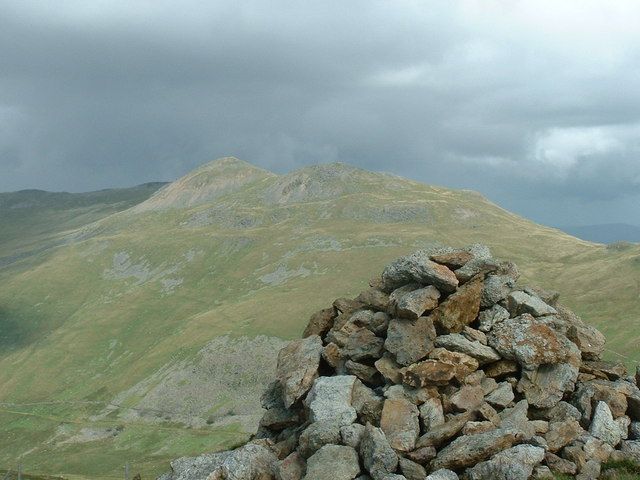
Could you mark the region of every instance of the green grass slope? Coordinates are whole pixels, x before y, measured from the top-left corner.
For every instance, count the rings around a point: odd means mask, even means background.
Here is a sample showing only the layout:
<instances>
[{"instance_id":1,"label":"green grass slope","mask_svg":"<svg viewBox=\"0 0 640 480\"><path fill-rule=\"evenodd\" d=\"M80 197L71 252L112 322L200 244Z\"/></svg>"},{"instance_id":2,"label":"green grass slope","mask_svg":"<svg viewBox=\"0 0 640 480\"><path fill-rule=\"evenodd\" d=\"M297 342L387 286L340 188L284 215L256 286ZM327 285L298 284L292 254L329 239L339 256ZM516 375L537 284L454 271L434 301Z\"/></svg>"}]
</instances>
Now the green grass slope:
<instances>
[{"instance_id":1,"label":"green grass slope","mask_svg":"<svg viewBox=\"0 0 640 480\"><path fill-rule=\"evenodd\" d=\"M516 260L523 274L522 283L529 282L560 291L565 303L603 331L609 339L609 356L639 361L640 247L612 248L579 240L554 229L537 225L498 207L475 192L450 190L338 164L310 167L280 177L230 157L211 163L158 192L139 205L83 226L74 240L0 268L0 332L14 332L0 337L0 467L11 468L20 460L28 471L93 478L118 477L127 461L146 478L165 470L169 459L233 445L245 439L260 413L257 400L272 371L275 354L282 341L300 335L310 314L339 296L356 295L391 259L436 241L456 246L476 242L489 244L496 256Z\"/></svg>"}]
</instances>

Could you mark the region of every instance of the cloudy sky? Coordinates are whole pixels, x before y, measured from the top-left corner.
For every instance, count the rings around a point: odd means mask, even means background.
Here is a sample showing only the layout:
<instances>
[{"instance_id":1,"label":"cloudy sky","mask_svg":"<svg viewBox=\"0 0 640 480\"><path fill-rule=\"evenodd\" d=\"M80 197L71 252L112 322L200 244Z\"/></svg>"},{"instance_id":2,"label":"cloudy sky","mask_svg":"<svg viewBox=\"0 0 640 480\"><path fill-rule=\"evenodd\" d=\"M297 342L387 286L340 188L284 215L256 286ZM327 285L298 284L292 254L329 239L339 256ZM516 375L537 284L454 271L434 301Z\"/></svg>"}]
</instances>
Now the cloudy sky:
<instances>
[{"instance_id":1,"label":"cloudy sky","mask_svg":"<svg viewBox=\"0 0 640 480\"><path fill-rule=\"evenodd\" d=\"M260 1L70 0L64 1L0 0L0 192L27 188L78 191L172 179L213 158L231 154L280 173L311 163L341 161L370 169L388 171L433 184L478 190L504 207L552 225L618 222L640 223L640 1L404 1Z\"/></svg>"}]
</instances>

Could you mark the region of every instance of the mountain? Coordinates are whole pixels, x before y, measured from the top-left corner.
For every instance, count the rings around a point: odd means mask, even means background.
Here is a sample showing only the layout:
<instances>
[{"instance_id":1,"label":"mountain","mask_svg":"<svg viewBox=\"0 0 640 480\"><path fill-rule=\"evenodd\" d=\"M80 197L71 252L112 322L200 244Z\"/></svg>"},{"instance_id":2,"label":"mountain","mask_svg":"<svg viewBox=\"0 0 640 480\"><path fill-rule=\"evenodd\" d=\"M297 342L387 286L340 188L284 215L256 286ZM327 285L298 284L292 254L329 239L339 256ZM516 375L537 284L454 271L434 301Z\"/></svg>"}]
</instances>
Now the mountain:
<instances>
[{"instance_id":1,"label":"mountain","mask_svg":"<svg viewBox=\"0 0 640 480\"><path fill-rule=\"evenodd\" d=\"M576 237L589 241L599 243L610 244L618 242L627 242L640 243L640 226L621 223L613 223L611 224L592 225L580 226L574 226L558 227L562 230Z\"/></svg>"},{"instance_id":2,"label":"mountain","mask_svg":"<svg viewBox=\"0 0 640 480\"><path fill-rule=\"evenodd\" d=\"M274 372L274 353L285 339L298 338L310 314L340 294L357 295L354 287L374 275L391 259L436 242L459 246L477 242L489 245L497 257L514 259L522 270L522 281L557 289L570 307L608 336L609 349L637 361L640 260L640 246L613 248L580 240L558 230L536 224L500 208L477 193L447 189L340 164L318 165L278 176L231 157L207 165L165 187L136 206L64 231L65 242L0 266L0 468L22 462L27 471L70 474L86 478L119 476L126 461L146 478L166 470L168 459L231 446L244 441L262 413L256 400Z\"/></svg>"}]
</instances>

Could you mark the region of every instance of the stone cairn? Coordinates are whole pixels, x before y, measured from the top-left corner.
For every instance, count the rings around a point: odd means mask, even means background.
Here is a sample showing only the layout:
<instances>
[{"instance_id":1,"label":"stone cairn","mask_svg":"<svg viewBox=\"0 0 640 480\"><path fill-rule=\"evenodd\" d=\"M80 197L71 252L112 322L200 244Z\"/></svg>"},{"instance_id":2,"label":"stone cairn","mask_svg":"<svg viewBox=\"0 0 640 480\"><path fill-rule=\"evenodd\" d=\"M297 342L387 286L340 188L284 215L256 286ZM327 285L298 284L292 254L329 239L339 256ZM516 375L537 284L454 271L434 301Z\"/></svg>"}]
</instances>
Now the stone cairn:
<instances>
[{"instance_id":1,"label":"stone cairn","mask_svg":"<svg viewBox=\"0 0 640 480\"><path fill-rule=\"evenodd\" d=\"M266 410L255 439L237 450L210 455L206 468L190 467L194 475L179 476L177 464L166 479L199 478L210 480L425 480L518 480L554 478L554 474L579 479L606 478L602 465L608 461L640 461L640 378L629 376L624 365L600 360L606 340L602 334L558 302L558 294L531 287L516 287L519 274L514 263L496 261L485 246L474 245L464 249L434 248L396 259L355 299L342 298L312 316L301 340L293 341L279 352L276 378L261 399Z\"/></svg>"}]
</instances>

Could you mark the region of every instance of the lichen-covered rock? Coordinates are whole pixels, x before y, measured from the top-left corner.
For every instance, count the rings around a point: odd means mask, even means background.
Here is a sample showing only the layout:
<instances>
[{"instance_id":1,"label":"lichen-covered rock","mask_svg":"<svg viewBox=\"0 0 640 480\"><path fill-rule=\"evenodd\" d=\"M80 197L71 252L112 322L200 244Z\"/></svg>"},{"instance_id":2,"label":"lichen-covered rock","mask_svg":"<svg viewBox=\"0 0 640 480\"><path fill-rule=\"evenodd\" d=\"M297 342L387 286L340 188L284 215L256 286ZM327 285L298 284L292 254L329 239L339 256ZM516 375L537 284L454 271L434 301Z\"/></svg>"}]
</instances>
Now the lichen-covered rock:
<instances>
[{"instance_id":1,"label":"lichen-covered rock","mask_svg":"<svg viewBox=\"0 0 640 480\"><path fill-rule=\"evenodd\" d=\"M512 430L499 429L492 431L475 435L459 437L443 448L432 462L432 469L446 468L456 470L472 466L489 458L497 453L513 446L519 438L518 433Z\"/></svg>"},{"instance_id":2,"label":"lichen-covered rock","mask_svg":"<svg viewBox=\"0 0 640 480\"><path fill-rule=\"evenodd\" d=\"M307 460L307 465L306 474L303 480L353 480L360 473L360 469L357 451L350 446L332 445L325 445Z\"/></svg>"},{"instance_id":3,"label":"lichen-covered rock","mask_svg":"<svg viewBox=\"0 0 640 480\"><path fill-rule=\"evenodd\" d=\"M411 365L403 370L403 382L407 385L414 387L423 387L431 385L446 385L454 378L461 380L473 371L477 370L479 364L475 359L465 354L450 351L439 348L432 351L429 355L430 358L421 362Z\"/></svg>"},{"instance_id":4,"label":"lichen-covered rock","mask_svg":"<svg viewBox=\"0 0 640 480\"><path fill-rule=\"evenodd\" d=\"M548 315L553 315L557 313L556 309L547 304L541 299L535 295L531 295L523 291L514 291L507 296L507 308L512 316L516 316L524 314L529 314L538 317Z\"/></svg>"},{"instance_id":5,"label":"lichen-covered rock","mask_svg":"<svg viewBox=\"0 0 640 480\"><path fill-rule=\"evenodd\" d=\"M362 437L360 444L360 455L364 466L374 480L382 480L385 475L395 472L398 464L398 456L389 444L384 433L381 429L368 424Z\"/></svg>"},{"instance_id":6,"label":"lichen-covered rock","mask_svg":"<svg viewBox=\"0 0 640 480\"><path fill-rule=\"evenodd\" d=\"M507 297L516 285L516 279L509 275L488 275L485 279L481 296L481 307L484 308L491 307Z\"/></svg>"},{"instance_id":7,"label":"lichen-covered rock","mask_svg":"<svg viewBox=\"0 0 640 480\"><path fill-rule=\"evenodd\" d=\"M276 480L302 480L303 477L306 471L306 462L302 456L297 452L293 452L280 462L278 464L276 471Z\"/></svg>"},{"instance_id":8,"label":"lichen-covered rock","mask_svg":"<svg viewBox=\"0 0 640 480\"><path fill-rule=\"evenodd\" d=\"M339 425L347 425L354 422L357 417L356 409L352 406L353 390L356 377L351 375L340 375L331 377L320 377L316 379L305 401L310 413L310 417L313 422L331 421Z\"/></svg>"},{"instance_id":9,"label":"lichen-covered rock","mask_svg":"<svg viewBox=\"0 0 640 480\"><path fill-rule=\"evenodd\" d=\"M309 337L314 335L323 336L332 328L337 313L333 307L320 310L312 315L302 335L303 338Z\"/></svg>"},{"instance_id":10,"label":"lichen-covered rock","mask_svg":"<svg viewBox=\"0 0 640 480\"><path fill-rule=\"evenodd\" d=\"M431 285L424 288L417 289L405 294L397 301L395 311L396 315L401 318L405 318L413 320L422 316L425 312L429 312L438 306L438 301L441 295L439 291Z\"/></svg>"},{"instance_id":11,"label":"lichen-covered rock","mask_svg":"<svg viewBox=\"0 0 640 480\"><path fill-rule=\"evenodd\" d=\"M314 381L318 376L318 370L323 347L321 338L317 335L312 335L303 339L292 341L279 352L276 373L276 377L282 386L284 406L288 408L308 392Z\"/></svg>"},{"instance_id":12,"label":"lichen-covered rock","mask_svg":"<svg viewBox=\"0 0 640 480\"><path fill-rule=\"evenodd\" d=\"M470 341L461 334L450 334L439 336L435 339L435 346L445 348L448 350L466 354L478 360L480 365L500 360L501 356L491 347L484 345L478 341Z\"/></svg>"},{"instance_id":13,"label":"lichen-covered rock","mask_svg":"<svg viewBox=\"0 0 640 480\"><path fill-rule=\"evenodd\" d=\"M458 480L459 478L457 474L453 471L448 469L439 469L427 476L426 480Z\"/></svg>"},{"instance_id":14,"label":"lichen-covered rock","mask_svg":"<svg viewBox=\"0 0 640 480\"><path fill-rule=\"evenodd\" d=\"M575 347L565 336L555 331L550 327L526 313L520 316L498 324L494 326L487 336L489 345L495 349L504 359L516 360L523 368L531 370L545 364L555 364L565 362L573 352Z\"/></svg>"},{"instance_id":15,"label":"lichen-covered rock","mask_svg":"<svg viewBox=\"0 0 640 480\"><path fill-rule=\"evenodd\" d=\"M387 337L384 343L385 349L395 355L396 362L401 365L410 365L426 357L434 348L434 340L436 337L436 331L432 319L428 317L420 317L413 321L405 319L391 319L387 332Z\"/></svg>"},{"instance_id":16,"label":"lichen-covered rock","mask_svg":"<svg viewBox=\"0 0 640 480\"><path fill-rule=\"evenodd\" d=\"M418 251L410 255L399 258L387 266L382 273L382 283L386 291L391 291L399 287L409 283L416 282L423 285L433 285L441 291L448 293L455 291L458 285L458 280L456 276L450 269L443 265L431 261L429 257L429 252L425 251Z\"/></svg>"},{"instance_id":17,"label":"lichen-covered rock","mask_svg":"<svg viewBox=\"0 0 640 480\"><path fill-rule=\"evenodd\" d=\"M399 468L402 473L407 480L425 480L426 476L426 471L424 467L418 463L403 457L399 457Z\"/></svg>"},{"instance_id":18,"label":"lichen-covered rock","mask_svg":"<svg viewBox=\"0 0 640 480\"><path fill-rule=\"evenodd\" d=\"M601 400L596 406L592 421L588 432L595 437L600 439L605 442L614 447L618 445L622 438L622 433L618 424L614 420L611 411L606 403Z\"/></svg>"},{"instance_id":19,"label":"lichen-covered rock","mask_svg":"<svg viewBox=\"0 0 640 480\"><path fill-rule=\"evenodd\" d=\"M300 453L305 459L312 455L324 445L340 443L340 425L336 422L332 420L322 420L310 424L300 435L298 441L298 448Z\"/></svg>"},{"instance_id":20,"label":"lichen-covered rock","mask_svg":"<svg viewBox=\"0 0 640 480\"><path fill-rule=\"evenodd\" d=\"M481 311L478 316L479 330L483 332L488 332L492 329L494 325L509 319L510 315L506 309L500 305L497 304L486 310Z\"/></svg>"},{"instance_id":21,"label":"lichen-covered rock","mask_svg":"<svg viewBox=\"0 0 640 480\"><path fill-rule=\"evenodd\" d=\"M479 463L467 471L467 476L469 480L528 480L532 474L534 467L544 459L545 452L543 448L530 445L517 445L494 455L490 460Z\"/></svg>"}]
</instances>

